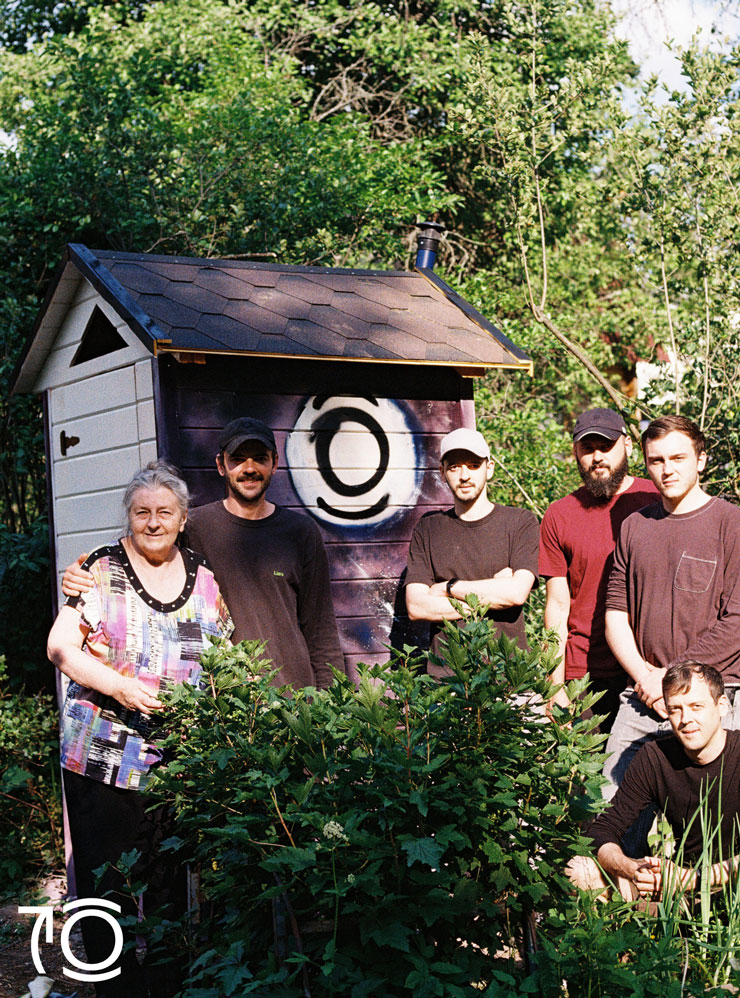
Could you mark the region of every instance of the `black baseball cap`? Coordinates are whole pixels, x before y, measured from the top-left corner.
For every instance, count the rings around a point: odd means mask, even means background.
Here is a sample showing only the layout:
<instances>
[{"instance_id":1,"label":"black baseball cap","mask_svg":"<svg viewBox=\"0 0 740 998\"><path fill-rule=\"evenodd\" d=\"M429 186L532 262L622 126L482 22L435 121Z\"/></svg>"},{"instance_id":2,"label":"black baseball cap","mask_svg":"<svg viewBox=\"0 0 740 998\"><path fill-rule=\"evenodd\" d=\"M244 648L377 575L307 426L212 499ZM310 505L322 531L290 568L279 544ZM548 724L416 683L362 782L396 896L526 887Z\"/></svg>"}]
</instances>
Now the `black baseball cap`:
<instances>
[{"instance_id":1,"label":"black baseball cap","mask_svg":"<svg viewBox=\"0 0 740 998\"><path fill-rule=\"evenodd\" d=\"M243 443L250 440L255 440L261 442L273 453L277 451L274 435L272 429L259 419L252 417L241 417L229 423L223 430L219 438L219 450L228 454L232 453Z\"/></svg>"},{"instance_id":2,"label":"black baseball cap","mask_svg":"<svg viewBox=\"0 0 740 998\"><path fill-rule=\"evenodd\" d=\"M604 408L595 408L582 413L577 419L573 433L574 443L589 435L596 435L611 441L617 440L619 436L627 434L627 429L623 419L620 415L612 410Z\"/></svg>"}]
</instances>

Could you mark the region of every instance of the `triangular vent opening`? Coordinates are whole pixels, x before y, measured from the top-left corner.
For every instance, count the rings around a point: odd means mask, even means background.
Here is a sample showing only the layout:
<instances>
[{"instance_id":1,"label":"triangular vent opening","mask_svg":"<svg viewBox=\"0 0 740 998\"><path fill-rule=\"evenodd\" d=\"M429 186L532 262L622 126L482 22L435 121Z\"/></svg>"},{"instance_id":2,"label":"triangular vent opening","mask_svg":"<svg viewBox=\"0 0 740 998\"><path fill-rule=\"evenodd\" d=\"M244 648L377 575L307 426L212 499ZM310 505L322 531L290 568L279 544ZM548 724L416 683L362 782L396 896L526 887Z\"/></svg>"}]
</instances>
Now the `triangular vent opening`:
<instances>
[{"instance_id":1,"label":"triangular vent opening","mask_svg":"<svg viewBox=\"0 0 740 998\"><path fill-rule=\"evenodd\" d=\"M73 358L70 366L75 366L90 360L98 358L124 348L128 345L99 307L96 305L93 310L84 332L79 346Z\"/></svg>"}]
</instances>

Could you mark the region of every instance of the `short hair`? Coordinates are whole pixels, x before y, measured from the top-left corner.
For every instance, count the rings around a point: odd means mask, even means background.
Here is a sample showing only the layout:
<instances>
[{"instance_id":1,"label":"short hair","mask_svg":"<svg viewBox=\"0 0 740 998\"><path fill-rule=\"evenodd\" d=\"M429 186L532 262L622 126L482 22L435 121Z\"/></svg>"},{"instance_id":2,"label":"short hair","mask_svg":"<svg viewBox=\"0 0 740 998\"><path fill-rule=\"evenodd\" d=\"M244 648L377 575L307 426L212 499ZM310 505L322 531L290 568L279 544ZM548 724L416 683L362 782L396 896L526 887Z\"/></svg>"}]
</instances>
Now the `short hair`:
<instances>
[{"instance_id":1,"label":"short hair","mask_svg":"<svg viewBox=\"0 0 740 998\"><path fill-rule=\"evenodd\" d=\"M162 459L158 459L148 463L145 467L136 472L127 486L123 498L123 508L127 527L135 493L141 488L152 489L164 487L173 493L182 516L186 514L190 503L190 494L186 484L175 467Z\"/></svg>"},{"instance_id":2,"label":"short hair","mask_svg":"<svg viewBox=\"0 0 740 998\"><path fill-rule=\"evenodd\" d=\"M686 435L691 441L697 457L706 451L706 438L698 425L686 417L678 415L669 415L653 419L643 433L641 439L643 454L646 450L646 445L648 441L661 438L675 431Z\"/></svg>"},{"instance_id":3,"label":"short hair","mask_svg":"<svg viewBox=\"0 0 740 998\"><path fill-rule=\"evenodd\" d=\"M684 693L689 691L693 677L698 677L706 684L715 703L717 702L724 692L724 682L721 674L712 666L692 661L680 662L670 667L665 674L662 683L664 699L673 694Z\"/></svg>"}]
</instances>

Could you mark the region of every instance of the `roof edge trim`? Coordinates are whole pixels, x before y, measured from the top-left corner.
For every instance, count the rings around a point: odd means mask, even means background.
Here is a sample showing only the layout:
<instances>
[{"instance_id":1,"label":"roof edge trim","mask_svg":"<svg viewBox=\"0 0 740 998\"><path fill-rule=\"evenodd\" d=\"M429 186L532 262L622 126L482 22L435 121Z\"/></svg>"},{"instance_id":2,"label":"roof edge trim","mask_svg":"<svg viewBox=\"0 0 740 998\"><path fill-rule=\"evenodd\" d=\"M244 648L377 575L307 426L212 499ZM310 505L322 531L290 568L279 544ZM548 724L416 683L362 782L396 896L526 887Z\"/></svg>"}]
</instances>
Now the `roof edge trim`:
<instances>
[{"instance_id":1,"label":"roof edge trim","mask_svg":"<svg viewBox=\"0 0 740 998\"><path fill-rule=\"evenodd\" d=\"M446 296L449 301L454 305L469 319L489 334L516 358L525 362L532 372L532 360L501 331L466 301L433 271L426 268L415 268L417 272L425 278Z\"/></svg>"},{"instance_id":2,"label":"roof edge trim","mask_svg":"<svg viewBox=\"0 0 740 998\"><path fill-rule=\"evenodd\" d=\"M157 342L167 338L163 332L150 317L138 305L128 292L113 276L100 260L84 244L68 244L67 249L70 259L99 294L126 322L134 333L150 353L155 354Z\"/></svg>"},{"instance_id":3,"label":"roof edge trim","mask_svg":"<svg viewBox=\"0 0 740 998\"><path fill-rule=\"evenodd\" d=\"M532 373L532 362L526 357L522 363L498 363L482 361L465 362L461 360L453 361L444 361L423 359L351 357L340 355L292 354L248 350L220 349L205 349L201 347L194 349L178 347L161 341L158 344L157 355L172 354L219 356L244 356L277 359L377 364L387 364L409 366L426 366L443 367L463 371L472 372L478 369L480 374L468 373L462 376L469 377L481 376L488 369L512 369Z\"/></svg>"},{"instance_id":4,"label":"roof edge trim","mask_svg":"<svg viewBox=\"0 0 740 998\"><path fill-rule=\"evenodd\" d=\"M171 256L164 254L119 252L111 250L99 250L93 252L97 259L125 263L146 265L151 262L159 263L195 265L205 269L213 267L237 268L250 269L256 271L290 273L313 275L365 276L372 277L386 276L399 277L414 277L415 270L381 270L365 268L341 267L332 267L317 265L284 264L277 261L266 263L235 257L193 257Z\"/></svg>"}]
</instances>

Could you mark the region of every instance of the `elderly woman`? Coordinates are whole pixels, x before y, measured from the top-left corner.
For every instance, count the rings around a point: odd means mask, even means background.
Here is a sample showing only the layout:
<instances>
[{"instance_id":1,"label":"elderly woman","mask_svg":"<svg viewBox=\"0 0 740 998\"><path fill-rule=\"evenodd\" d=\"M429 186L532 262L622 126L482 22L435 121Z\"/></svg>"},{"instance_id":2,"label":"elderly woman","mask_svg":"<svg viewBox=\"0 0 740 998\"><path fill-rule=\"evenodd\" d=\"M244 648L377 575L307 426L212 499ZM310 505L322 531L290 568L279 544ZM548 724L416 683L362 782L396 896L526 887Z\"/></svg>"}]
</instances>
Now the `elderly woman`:
<instances>
[{"instance_id":1,"label":"elderly woman","mask_svg":"<svg viewBox=\"0 0 740 998\"><path fill-rule=\"evenodd\" d=\"M141 854L134 876L149 885L144 900L146 913L158 911L174 918L184 910L185 872L156 854L158 845L168 834L165 810L155 807L145 789L163 755L158 745L160 729L158 691L175 683L197 683L200 672L199 658L210 637L229 637L233 625L212 573L200 556L175 544L186 522L189 495L185 484L170 465L157 460L135 474L123 497L129 532L116 544L97 548L85 562L95 581L92 590L66 600L49 634L49 659L71 680L62 712L62 768L79 898L108 896L122 906L123 914L137 914L136 900L126 896L123 876L110 866L98 884L93 871L107 863L116 864L121 853L136 849ZM176 992L178 984L161 965L141 968L131 947L121 957L121 975L96 985L96 994L110 998L159 998ZM105 962L116 948L112 929L102 918L89 916L80 920L89 964Z\"/></svg>"}]
</instances>

